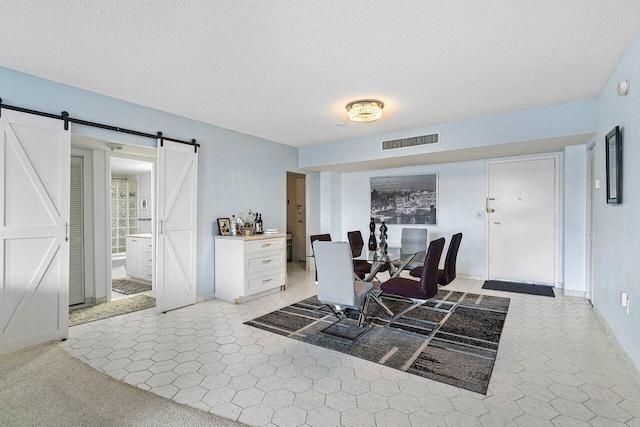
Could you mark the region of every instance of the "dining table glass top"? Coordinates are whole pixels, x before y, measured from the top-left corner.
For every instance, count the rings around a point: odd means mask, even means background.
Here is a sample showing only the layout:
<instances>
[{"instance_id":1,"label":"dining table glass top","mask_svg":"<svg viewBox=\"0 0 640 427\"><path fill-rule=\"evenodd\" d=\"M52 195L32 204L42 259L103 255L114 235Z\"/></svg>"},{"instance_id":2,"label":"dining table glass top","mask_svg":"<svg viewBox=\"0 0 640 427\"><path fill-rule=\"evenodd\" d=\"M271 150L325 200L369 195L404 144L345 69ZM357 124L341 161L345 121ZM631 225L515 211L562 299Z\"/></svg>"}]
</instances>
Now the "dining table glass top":
<instances>
[{"instance_id":1,"label":"dining table glass top","mask_svg":"<svg viewBox=\"0 0 640 427\"><path fill-rule=\"evenodd\" d=\"M402 245L398 245L388 246L386 253L382 253L381 251L369 251L365 248L363 248L361 255L353 258L355 260L362 260L372 262L385 262L389 263L409 258L413 259L418 254L427 250L427 245L425 244L406 243Z\"/></svg>"}]
</instances>

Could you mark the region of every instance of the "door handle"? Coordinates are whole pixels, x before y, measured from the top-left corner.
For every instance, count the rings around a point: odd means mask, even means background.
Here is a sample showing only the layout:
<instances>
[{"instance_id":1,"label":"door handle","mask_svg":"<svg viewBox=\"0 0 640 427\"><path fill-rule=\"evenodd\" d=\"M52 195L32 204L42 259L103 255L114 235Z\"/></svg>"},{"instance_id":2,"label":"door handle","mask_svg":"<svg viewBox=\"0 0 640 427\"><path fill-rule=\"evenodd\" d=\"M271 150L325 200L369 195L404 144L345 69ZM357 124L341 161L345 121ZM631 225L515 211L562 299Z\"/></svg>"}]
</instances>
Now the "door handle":
<instances>
[{"instance_id":1,"label":"door handle","mask_svg":"<svg viewBox=\"0 0 640 427\"><path fill-rule=\"evenodd\" d=\"M65 241L69 241L69 223L65 223Z\"/></svg>"},{"instance_id":2,"label":"door handle","mask_svg":"<svg viewBox=\"0 0 640 427\"><path fill-rule=\"evenodd\" d=\"M163 220L160 220L159 223L159 234L163 234Z\"/></svg>"},{"instance_id":3,"label":"door handle","mask_svg":"<svg viewBox=\"0 0 640 427\"><path fill-rule=\"evenodd\" d=\"M491 221L491 224L498 225L502 224L500 223L502 222L495 221Z\"/></svg>"}]
</instances>

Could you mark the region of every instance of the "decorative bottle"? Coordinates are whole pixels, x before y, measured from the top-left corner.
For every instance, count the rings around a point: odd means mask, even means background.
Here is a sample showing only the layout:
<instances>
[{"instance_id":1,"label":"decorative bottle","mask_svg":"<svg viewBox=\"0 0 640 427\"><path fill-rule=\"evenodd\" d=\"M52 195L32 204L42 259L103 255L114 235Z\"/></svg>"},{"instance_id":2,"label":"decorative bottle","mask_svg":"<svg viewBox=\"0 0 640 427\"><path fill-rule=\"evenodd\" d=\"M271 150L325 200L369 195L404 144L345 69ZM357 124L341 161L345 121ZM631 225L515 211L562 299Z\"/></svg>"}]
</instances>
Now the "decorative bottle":
<instances>
[{"instance_id":1,"label":"decorative bottle","mask_svg":"<svg viewBox=\"0 0 640 427\"><path fill-rule=\"evenodd\" d=\"M387 236L386 231L387 233L387 228L384 221L382 221L379 229L380 231L380 248L382 253L385 254L387 253L387 249L388 245L386 239L387 241Z\"/></svg>"},{"instance_id":2,"label":"decorative bottle","mask_svg":"<svg viewBox=\"0 0 640 427\"><path fill-rule=\"evenodd\" d=\"M231 234L232 236L236 236L237 234L237 225L235 217L235 215L232 215L231 226Z\"/></svg>"},{"instance_id":3,"label":"decorative bottle","mask_svg":"<svg viewBox=\"0 0 640 427\"><path fill-rule=\"evenodd\" d=\"M369 251L376 251L377 249L377 241L375 235L375 223L374 218L371 218L369 225L370 232L370 236L368 242L368 247Z\"/></svg>"}]
</instances>

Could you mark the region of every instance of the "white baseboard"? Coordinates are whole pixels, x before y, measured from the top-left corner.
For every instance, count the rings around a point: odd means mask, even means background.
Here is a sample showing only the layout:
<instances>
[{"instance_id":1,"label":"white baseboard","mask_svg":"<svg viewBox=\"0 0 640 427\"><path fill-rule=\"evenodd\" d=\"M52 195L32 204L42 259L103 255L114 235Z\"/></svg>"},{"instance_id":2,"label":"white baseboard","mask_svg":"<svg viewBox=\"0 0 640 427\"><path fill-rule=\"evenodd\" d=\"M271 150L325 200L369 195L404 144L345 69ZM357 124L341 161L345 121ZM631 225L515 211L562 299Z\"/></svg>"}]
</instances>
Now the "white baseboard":
<instances>
[{"instance_id":1,"label":"white baseboard","mask_svg":"<svg viewBox=\"0 0 640 427\"><path fill-rule=\"evenodd\" d=\"M634 361L629 357L627 353L621 345L618 340L613 331L608 323L599 311L594 305L593 310L597 318L604 328L610 340L613 344L622 357L625 363L631 369L633 377L638 381L640 381L640 366L636 365Z\"/></svg>"},{"instance_id":2,"label":"white baseboard","mask_svg":"<svg viewBox=\"0 0 640 427\"><path fill-rule=\"evenodd\" d=\"M586 292L580 291L566 290L566 288L563 292L565 296L576 297L586 298Z\"/></svg>"},{"instance_id":3,"label":"white baseboard","mask_svg":"<svg viewBox=\"0 0 640 427\"><path fill-rule=\"evenodd\" d=\"M196 298L196 303L204 302L204 301L213 299L215 298L215 294L213 293L209 293L211 294L199 295Z\"/></svg>"},{"instance_id":4,"label":"white baseboard","mask_svg":"<svg viewBox=\"0 0 640 427\"><path fill-rule=\"evenodd\" d=\"M459 278L470 280L480 280L484 281L485 279L486 278L482 275L474 275L468 274L458 273L457 272L456 277Z\"/></svg>"}]
</instances>

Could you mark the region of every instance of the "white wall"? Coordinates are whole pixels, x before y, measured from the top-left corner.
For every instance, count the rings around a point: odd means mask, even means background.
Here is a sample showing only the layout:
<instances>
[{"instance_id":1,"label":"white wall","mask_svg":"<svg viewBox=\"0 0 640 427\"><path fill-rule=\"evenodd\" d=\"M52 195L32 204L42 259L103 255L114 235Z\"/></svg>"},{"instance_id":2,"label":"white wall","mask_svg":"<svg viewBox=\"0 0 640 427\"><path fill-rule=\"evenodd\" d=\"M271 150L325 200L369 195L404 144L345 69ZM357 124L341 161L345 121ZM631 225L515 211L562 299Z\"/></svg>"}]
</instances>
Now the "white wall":
<instances>
[{"instance_id":1,"label":"white wall","mask_svg":"<svg viewBox=\"0 0 640 427\"><path fill-rule=\"evenodd\" d=\"M377 134L362 138L299 148L299 167L304 168L317 167L396 157L488 146L588 134L593 134L596 129L597 105L596 98L555 105L451 123L436 125L418 129L401 130L384 134ZM400 150L390 150L382 151L380 144L383 140L409 137L440 132L441 143L432 145L404 148Z\"/></svg>"},{"instance_id":2,"label":"white wall","mask_svg":"<svg viewBox=\"0 0 640 427\"><path fill-rule=\"evenodd\" d=\"M587 249L587 148L585 144L565 147L564 153L563 172L564 213L563 252L563 283L565 295L586 297L587 287L586 265Z\"/></svg>"},{"instance_id":3,"label":"white wall","mask_svg":"<svg viewBox=\"0 0 640 427\"><path fill-rule=\"evenodd\" d=\"M640 175L640 79L640 33L632 43L604 87L598 98L598 126L596 140L596 177L602 184L600 189L596 190L595 221L595 306L611 329L624 350L639 370L640 368ZM622 205L611 205L606 203L605 146L605 135L616 126L620 126L622 134L623 160ZM617 83L621 80L630 80L630 90L627 96L621 97L617 95ZM620 304L620 291L629 292L629 314Z\"/></svg>"},{"instance_id":4,"label":"white wall","mask_svg":"<svg viewBox=\"0 0 640 427\"><path fill-rule=\"evenodd\" d=\"M151 171L143 173L139 173L137 176L138 182L138 219L150 219L147 221L138 221L138 233L142 233L147 234L152 233L152 223L151 221L153 208L152 187L151 181L152 175ZM142 210L141 201L146 198L147 200L147 208Z\"/></svg>"},{"instance_id":5,"label":"white wall","mask_svg":"<svg viewBox=\"0 0 640 427\"><path fill-rule=\"evenodd\" d=\"M442 237L446 239L448 245L452 235L459 232L464 233L457 260L457 271L459 276L468 276L476 278L484 278L486 266L485 230L486 226L485 213L485 161L432 165L342 174L342 231L339 237L334 235L335 240L346 240L347 231L361 230L364 240L368 241L370 214L370 178L378 176L406 175L430 173L438 173L438 211L437 225L417 226L427 228L429 241ZM388 224L388 240L391 245L400 243L401 231L404 225ZM483 211L483 219L476 219L476 211Z\"/></svg>"}]
</instances>

